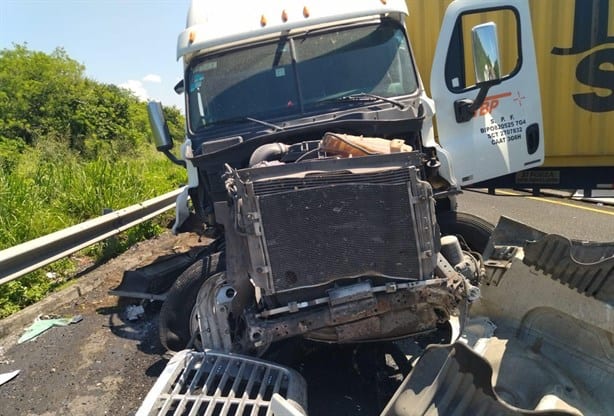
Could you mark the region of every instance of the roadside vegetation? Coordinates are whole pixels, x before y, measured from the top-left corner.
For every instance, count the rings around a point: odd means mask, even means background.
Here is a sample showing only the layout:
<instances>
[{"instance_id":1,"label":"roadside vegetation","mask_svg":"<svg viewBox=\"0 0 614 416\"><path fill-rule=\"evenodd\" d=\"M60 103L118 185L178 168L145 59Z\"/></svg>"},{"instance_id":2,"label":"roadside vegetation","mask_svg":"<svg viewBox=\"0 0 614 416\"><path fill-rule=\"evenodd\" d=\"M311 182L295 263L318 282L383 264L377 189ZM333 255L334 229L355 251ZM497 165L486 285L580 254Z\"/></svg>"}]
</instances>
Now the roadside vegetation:
<instances>
[{"instance_id":1,"label":"roadside vegetation","mask_svg":"<svg viewBox=\"0 0 614 416\"><path fill-rule=\"evenodd\" d=\"M113 85L104 84L85 78L83 66L69 57L61 48L49 54L30 50L24 45L16 45L11 49L0 50L0 250L99 216L105 209L118 210L177 188L185 179L185 173L156 151L152 143L145 104L128 91ZM136 242L154 236L163 230L168 217L153 220L131 229L118 237L85 250L73 258L60 261L45 269L0 286L0 319L40 299L47 293L65 284L85 256L90 261L99 262L117 254ZM173 138L183 137L183 120L178 108L164 108Z\"/></svg>"}]
</instances>

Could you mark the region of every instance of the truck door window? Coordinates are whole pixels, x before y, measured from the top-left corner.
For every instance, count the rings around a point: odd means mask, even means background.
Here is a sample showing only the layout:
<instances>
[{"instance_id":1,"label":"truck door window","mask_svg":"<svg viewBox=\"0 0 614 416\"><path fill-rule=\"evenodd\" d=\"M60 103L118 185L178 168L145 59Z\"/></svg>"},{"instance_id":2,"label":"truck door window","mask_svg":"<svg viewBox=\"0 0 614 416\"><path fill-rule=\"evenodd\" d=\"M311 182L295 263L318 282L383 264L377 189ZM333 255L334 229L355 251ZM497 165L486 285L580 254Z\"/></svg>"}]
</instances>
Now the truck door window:
<instances>
[{"instance_id":1,"label":"truck door window","mask_svg":"<svg viewBox=\"0 0 614 416\"><path fill-rule=\"evenodd\" d=\"M501 75L503 79L513 76L520 68L521 62L520 37L518 16L514 9L508 8L502 8L483 13L471 13L463 14L457 22L450 44L446 61L446 81L449 89L454 92L460 92L476 88L474 60L471 44L471 31L474 26L489 22L495 22L498 29Z\"/></svg>"}]
</instances>

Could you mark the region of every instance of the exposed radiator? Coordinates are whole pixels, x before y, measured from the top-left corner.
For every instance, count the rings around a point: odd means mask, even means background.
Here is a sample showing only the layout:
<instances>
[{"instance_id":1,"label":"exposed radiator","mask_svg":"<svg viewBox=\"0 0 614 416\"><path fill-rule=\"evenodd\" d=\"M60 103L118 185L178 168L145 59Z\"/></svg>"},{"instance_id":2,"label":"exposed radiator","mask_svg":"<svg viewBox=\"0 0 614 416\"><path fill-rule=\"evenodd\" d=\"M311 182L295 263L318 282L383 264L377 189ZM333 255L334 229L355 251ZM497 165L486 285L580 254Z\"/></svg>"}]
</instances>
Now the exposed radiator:
<instances>
[{"instance_id":1,"label":"exposed radiator","mask_svg":"<svg viewBox=\"0 0 614 416\"><path fill-rule=\"evenodd\" d=\"M293 172L290 164L288 176L279 175L280 167L275 168L276 177L266 178L262 172L257 180L237 177L243 209L243 223L250 225L247 229L250 253L256 283L272 293L322 285L336 280L368 276L419 280L431 277L434 263L429 256L433 254L435 235L430 184L418 180L414 166L378 167L375 159L371 158L367 169L360 166L356 169L340 169L333 171Z\"/></svg>"}]
</instances>

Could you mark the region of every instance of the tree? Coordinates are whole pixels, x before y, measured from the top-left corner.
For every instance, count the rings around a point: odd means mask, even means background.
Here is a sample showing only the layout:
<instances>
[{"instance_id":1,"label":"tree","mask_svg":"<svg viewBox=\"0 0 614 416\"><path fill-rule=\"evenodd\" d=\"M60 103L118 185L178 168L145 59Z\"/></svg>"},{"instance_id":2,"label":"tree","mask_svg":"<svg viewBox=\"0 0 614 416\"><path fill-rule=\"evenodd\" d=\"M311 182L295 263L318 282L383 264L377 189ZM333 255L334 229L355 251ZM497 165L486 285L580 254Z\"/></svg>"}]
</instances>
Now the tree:
<instances>
[{"instance_id":1,"label":"tree","mask_svg":"<svg viewBox=\"0 0 614 416\"><path fill-rule=\"evenodd\" d=\"M6 139L21 141L32 146L37 140L50 135L65 137L70 135L70 116L73 110L75 98L83 87L84 79L84 66L69 58L64 49L58 48L50 54L28 50L25 45L17 45L11 50L5 49L0 52L0 136Z\"/></svg>"},{"instance_id":2,"label":"tree","mask_svg":"<svg viewBox=\"0 0 614 416\"><path fill-rule=\"evenodd\" d=\"M15 45L13 49L0 50L0 164L7 159L7 154L45 140L60 141L86 158L95 158L100 151L111 149L116 152L128 153L137 149L139 144L149 142L150 132L147 120L146 107L132 92L113 85L100 83L86 78L84 74L85 67L69 57L63 49L58 48L50 54L29 50L26 45ZM183 117L175 108L166 108L170 128L173 133L183 135Z\"/></svg>"}]
</instances>

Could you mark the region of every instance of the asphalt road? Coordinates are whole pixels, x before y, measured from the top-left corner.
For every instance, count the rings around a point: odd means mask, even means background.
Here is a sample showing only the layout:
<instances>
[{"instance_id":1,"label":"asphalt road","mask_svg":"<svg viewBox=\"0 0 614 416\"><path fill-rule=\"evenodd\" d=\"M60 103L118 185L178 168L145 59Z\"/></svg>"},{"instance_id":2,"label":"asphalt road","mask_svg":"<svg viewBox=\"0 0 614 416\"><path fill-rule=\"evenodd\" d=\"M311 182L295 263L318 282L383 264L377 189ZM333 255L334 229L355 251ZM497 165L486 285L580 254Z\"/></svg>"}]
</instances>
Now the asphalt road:
<instances>
[{"instance_id":1,"label":"asphalt road","mask_svg":"<svg viewBox=\"0 0 614 416\"><path fill-rule=\"evenodd\" d=\"M556 196L543 196L535 197L526 192L511 190L497 190L497 195L493 196L482 190L468 190L458 198L458 210L478 215L495 224L502 215L525 223L544 232L559 234L573 239L609 242L614 242L614 206L578 201Z\"/></svg>"},{"instance_id":2,"label":"asphalt road","mask_svg":"<svg viewBox=\"0 0 614 416\"><path fill-rule=\"evenodd\" d=\"M166 237L160 240L147 242L87 274L81 279L100 279L103 283L95 290L73 301L47 305L40 313L56 313L62 315L83 315L84 320L71 326L53 328L34 341L17 345L16 341L24 328L16 328L6 337L0 340L0 373L22 370L16 378L0 387L0 415L129 415L134 413L164 367L169 357L159 343L157 329L158 305L150 304L141 320L127 321L126 308L130 301L107 295L107 290L117 285L124 271L145 266L161 255L184 249L195 242L194 237ZM297 365L310 384L310 414L325 416L332 405L338 415L375 415L383 405L382 399L399 380L399 374L382 374L381 368L370 368L374 355L386 353L376 347L340 347L320 348L309 345L292 345L284 350L297 352L292 356L285 356L282 348L280 359ZM561 234L574 238L614 242L614 207L572 201L554 197L539 198L508 195L521 193L508 190L504 195L492 196L484 193L468 192L459 197L459 209L479 215L494 223L503 214L548 232ZM6 321L0 321L0 326L7 325Z\"/></svg>"},{"instance_id":3,"label":"asphalt road","mask_svg":"<svg viewBox=\"0 0 614 416\"><path fill-rule=\"evenodd\" d=\"M1 333L9 332L8 336L0 339L0 373L22 370L16 378L0 387L0 416L25 415L128 415L134 413L166 364L168 357L158 340L157 320L159 306L153 304L146 308L144 318L133 321L127 320L127 307L136 301L109 296L106 291L117 286L125 270L134 270L152 263L158 258L187 251L192 247L207 243L193 234L172 235L168 233L157 238L139 244L118 257L84 275L79 279L89 282L86 286L91 287L98 283L95 289L73 300L70 289L50 297L52 302L45 300L22 311L18 315L29 315L32 321L38 314L57 314L63 316L82 315L83 320L77 324L52 328L33 341L16 344L24 329L14 324L15 317L0 321Z\"/></svg>"}]
</instances>

